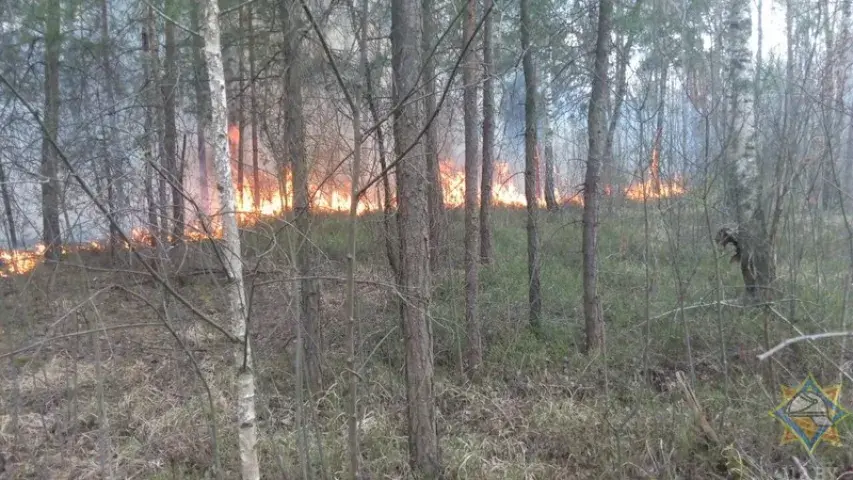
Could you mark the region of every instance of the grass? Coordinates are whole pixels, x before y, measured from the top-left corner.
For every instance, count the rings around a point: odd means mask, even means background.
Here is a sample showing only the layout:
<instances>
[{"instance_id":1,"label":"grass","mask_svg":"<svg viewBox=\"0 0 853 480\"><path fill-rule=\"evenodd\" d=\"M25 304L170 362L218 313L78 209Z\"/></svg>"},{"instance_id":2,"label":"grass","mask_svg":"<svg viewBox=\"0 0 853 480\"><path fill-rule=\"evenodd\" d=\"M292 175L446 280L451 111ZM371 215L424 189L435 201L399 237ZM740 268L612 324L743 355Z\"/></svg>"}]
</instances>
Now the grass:
<instances>
[{"instance_id":1,"label":"grass","mask_svg":"<svg viewBox=\"0 0 853 480\"><path fill-rule=\"evenodd\" d=\"M607 324L607 355L590 358L578 353L583 341L580 210L541 215L543 322L538 336L528 328L525 218L523 211L497 211L494 220L495 263L481 269L479 306L487 342L484 372L471 384L459 375L459 354L465 343L461 212L452 212L445 256L433 278L431 311L436 363L435 395L442 456L448 478L468 479L587 478L725 478L740 469L742 478L767 478L793 466L791 457L806 458L800 445L779 446L781 427L767 414L778 402L778 387L754 355L763 350L766 320L771 344L795 334L790 324L757 309L700 307L677 309L716 301L721 283L727 299L735 298L740 288L739 271L712 248L703 216L687 200L649 209L649 251L647 256L643 211L638 206L603 212L600 236L600 295ZM56 271L43 265L30 276L0 280L3 353L59 335L69 336L8 357L0 375L0 447L8 478L82 478L99 472L98 451L107 450L106 463L115 478L210 479L213 464L212 419L225 478L238 478L229 346L179 304L163 304L159 290L145 276L60 265ZM358 285L364 383L360 384L361 450L368 478L408 478L405 395L397 302L384 285L393 282L386 266L381 218L365 217L358 230L358 278L369 281ZM301 478L293 371L293 270L287 254L296 237L285 229L276 233L275 251L248 280L254 286L251 327L255 347L260 456L264 478ZM811 332L839 329L846 265L844 245L841 226L828 221L819 234L806 228L815 219L803 214L798 230L786 232L778 245L781 296L798 300L777 305L799 329ZM310 470L322 478L343 478L346 464L344 293L341 282L324 281L322 303L324 391L307 408ZM835 382L840 355L838 341L787 349L775 357L772 370L779 383L797 385L809 371L825 384ZM345 217L319 218L314 237L320 275L344 277L346 252ZM218 322L227 323L220 279L208 275L174 279L181 294ZM705 445L674 378L677 370L695 378L694 389L708 419L739 465L721 466L721 448ZM821 444L808 465L841 468L853 464L851 450ZM78 335L99 326L157 322L164 312L185 343L181 348L164 328L130 328ZM244 234L247 253L265 251L271 243L268 229ZM188 263L187 270L214 264L206 256ZM851 387L845 382L841 403L852 405ZM843 442L853 446L853 431L842 425ZM196 373L202 371L210 396Z\"/></svg>"}]
</instances>

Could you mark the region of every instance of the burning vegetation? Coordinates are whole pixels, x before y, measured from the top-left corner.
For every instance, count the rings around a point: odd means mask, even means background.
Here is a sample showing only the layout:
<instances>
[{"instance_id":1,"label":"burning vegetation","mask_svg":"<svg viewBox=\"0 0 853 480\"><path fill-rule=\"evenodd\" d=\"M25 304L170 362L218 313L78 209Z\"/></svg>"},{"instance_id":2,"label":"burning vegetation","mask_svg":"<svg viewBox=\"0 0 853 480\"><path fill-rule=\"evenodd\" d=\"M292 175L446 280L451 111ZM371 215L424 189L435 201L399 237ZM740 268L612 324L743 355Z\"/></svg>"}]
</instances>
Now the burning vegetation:
<instances>
[{"instance_id":1,"label":"burning vegetation","mask_svg":"<svg viewBox=\"0 0 853 480\"><path fill-rule=\"evenodd\" d=\"M239 180L234 169L238 221L241 227L250 228L260 220L281 217L293 206L293 174L286 168L281 178L267 171L259 175L256 186L249 175ZM312 211L320 213L348 212L350 208L350 180L315 173L309 184ZM661 181L658 153L654 150L648 174L642 181L632 183L623 190L625 197L633 202L684 195L686 190L681 181ZM508 163L497 161L494 171L492 198L493 205L508 208L523 208L527 205L524 192L516 187L512 170ZM27 273L41 263L46 248L42 243L30 249L0 250L0 278ZM449 209L464 207L465 172L451 160L443 160L439 166L444 204ZM215 217L203 217L204 223L198 219L186 223L184 238L190 241L200 241L211 237L220 239L222 230ZM363 196L357 207L357 215L380 211L383 203L381 189L376 188ZM102 251L108 249L108 241L102 240L79 244L62 246L63 253L78 251ZM129 234L131 242L138 245L152 245L155 233L144 227L134 227ZM582 206L584 201L580 193L563 193L557 190L555 196L560 204ZM236 163L240 131L233 125L229 130L229 140L232 159ZM545 208L545 199L539 194L538 205ZM613 189L606 185L602 191L609 196ZM165 234L164 240L173 241L171 235ZM129 248L128 242L123 242L122 248Z\"/></svg>"}]
</instances>

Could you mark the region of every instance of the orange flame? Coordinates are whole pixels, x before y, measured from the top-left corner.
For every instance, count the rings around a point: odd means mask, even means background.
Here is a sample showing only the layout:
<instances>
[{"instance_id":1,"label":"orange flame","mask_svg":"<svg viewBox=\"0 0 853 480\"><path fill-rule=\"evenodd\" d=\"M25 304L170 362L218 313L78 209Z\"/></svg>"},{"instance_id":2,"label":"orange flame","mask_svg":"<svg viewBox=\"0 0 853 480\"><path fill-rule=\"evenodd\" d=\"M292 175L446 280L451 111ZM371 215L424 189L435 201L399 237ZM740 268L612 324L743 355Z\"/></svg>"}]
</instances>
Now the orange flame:
<instances>
[{"instance_id":1,"label":"orange flame","mask_svg":"<svg viewBox=\"0 0 853 480\"><path fill-rule=\"evenodd\" d=\"M632 200L641 201L645 199L664 198L682 195L687 191L678 179L667 182L662 181L660 177L659 148L659 141L658 140L652 150L652 156L649 168L649 177L641 183L630 185L625 191L626 197ZM658 139L660 134L659 130Z\"/></svg>"}]
</instances>

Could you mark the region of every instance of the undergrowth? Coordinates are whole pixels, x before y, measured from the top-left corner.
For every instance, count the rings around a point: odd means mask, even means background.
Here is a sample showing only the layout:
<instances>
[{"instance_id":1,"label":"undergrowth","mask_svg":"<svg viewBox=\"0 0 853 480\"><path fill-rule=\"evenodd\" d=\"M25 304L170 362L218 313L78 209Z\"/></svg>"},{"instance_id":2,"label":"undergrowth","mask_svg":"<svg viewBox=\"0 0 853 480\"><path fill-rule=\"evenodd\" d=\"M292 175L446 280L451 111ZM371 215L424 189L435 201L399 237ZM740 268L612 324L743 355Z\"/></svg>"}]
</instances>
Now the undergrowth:
<instances>
[{"instance_id":1,"label":"undergrowth","mask_svg":"<svg viewBox=\"0 0 853 480\"><path fill-rule=\"evenodd\" d=\"M711 242L703 216L687 201L648 206L648 238L642 206L602 214L599 248L599 293L607 326L607 351L591 358L579 353L583 340L580 210L572 208L540 216L543 323L535 333L528 326L527 250L524 211L497 211L494 220L495 262L481 268L479 306L486 342L483 372L470 383L460 374L460 357L465 341L461 212L450 212L451 224L439 269L433 273L431 307L436 367L435 393L442 458L448 479L582 478L777 478L807 456L799 444L779 446L782 429L768 413L780 402L779 384L796 385L810 372L823 384L837 383L840 369L852 371L836 340L797 344L760 363L755 355L787 337L841 328L846 261L842 225L823 221L819 235L805 227L781 236L778 248L779 301L772 310L739 306L740 272ZM62 266L42 266L29 276L0 280L3 352L37 346L3 358L0 445L8 478L82 478L107 468L115 478L187 479L213 478L213 426L224 478L238 477L229 345L179 303L166 301L150 278L128 272L88 271ZM255 349L260 456L264 478L301 478L299 438L307 444L311 464L305 467L315 478L343 478L347 462L344 291L346 248L345 217L317 218L314 240L322 282L323 387L305 406L305 429L298 428L293 369L293 268L288 261L291 232L272 227L243 235L249 257L278 244L278 250L252 271L252 330ZM405 478L409 475L399 310L385 256L381 217L366 216L358 229L358 317L361 331L360 444L366 478ZM220 278L199 275L179 280L175 287L214 320L227 324ZM840 427L844 449L820 444L806 469L853 465L853 434L847 422ZM706 445L675 378L682 371L722 444ZM182 347L165 328L145 326L79 334L105 326L162 322L165 317L183 341ZM845 380L841 404L852 405L851 386ZM738 465L722 465L723 448ZM814 221L802 215L800 226Z\"/></svg>"}]
</instances>

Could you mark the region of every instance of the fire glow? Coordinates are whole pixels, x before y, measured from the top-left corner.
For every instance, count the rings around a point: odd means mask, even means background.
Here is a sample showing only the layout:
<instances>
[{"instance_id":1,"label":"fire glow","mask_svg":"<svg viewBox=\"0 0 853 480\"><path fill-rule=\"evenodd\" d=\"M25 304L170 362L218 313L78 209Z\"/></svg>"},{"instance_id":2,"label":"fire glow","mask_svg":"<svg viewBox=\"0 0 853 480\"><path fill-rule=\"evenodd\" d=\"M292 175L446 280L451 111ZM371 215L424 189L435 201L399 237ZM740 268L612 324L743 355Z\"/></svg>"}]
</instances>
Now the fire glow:
<instances>
[{"instance_id":1,"label":"fire glow","mask_svg":"<svg viewBox=\"0 0 853 480\"><path fill-rule=\"evenodd\" d=\"M253 184L251 175L245 175L241 182L235 176L234 181L238 224L245 229L251 227L263 219L273 219L281 217L293 207L293 174L286 169L282 179L268 173L258 177L258 185ZM309 188L311 211L320 213L349 212L351 205L350 180L334 181L316 176L309 180ZM660 180L658 155L654 151L648 177L642 182L635 182L624 189L625 197L633 201L679 196L687 191L679 181L668 182ZM509 164L498 161L495 165L492 192L492 204L499 207L525 208L527 204L524 192L516 187ZM0 277L23 274L32 270L43 261L44 245L38 244L31 249L0 250ZM464 207L465 171L450 160L443 160L439 165L444 203L450 209ZM185 229L185 240L198 241L210 238L221 238L222 232L221 224L214 217L205 217L205 225L198 220L188 223ZM357 206L357 214L361 215L380 210L382 203L379 188L375 193L369 192L362 197ZM151 245L155 234L144 228L133 228L129 235L131 243L138 245ZM61 251L101 251L107 249L108 241L94 241L89 243L63 247ZM583 199L580 194L562 194L556 190L555 195L559 204L583 206ZM236 163L239 130L232 125L228 135L232 160ZM538 206L545 207L545 200L539 195L537 199ZM611 189L609 185L603 189L605 195L611 195ZM122 246L126 249L131 247L126 241ZM377 198L374 203L367 198ZM167 236L165 240L170 241L175 240Z\"/></svg>"}]
</instances>

